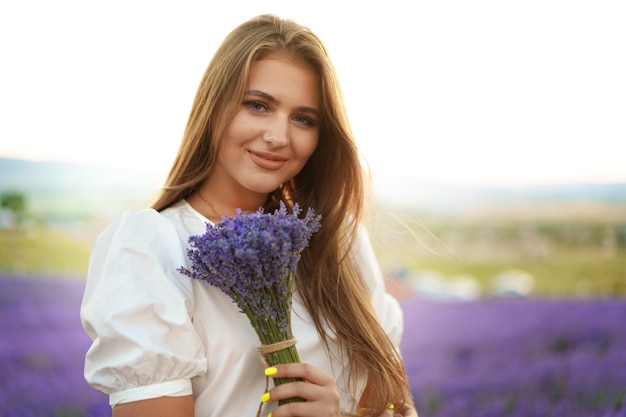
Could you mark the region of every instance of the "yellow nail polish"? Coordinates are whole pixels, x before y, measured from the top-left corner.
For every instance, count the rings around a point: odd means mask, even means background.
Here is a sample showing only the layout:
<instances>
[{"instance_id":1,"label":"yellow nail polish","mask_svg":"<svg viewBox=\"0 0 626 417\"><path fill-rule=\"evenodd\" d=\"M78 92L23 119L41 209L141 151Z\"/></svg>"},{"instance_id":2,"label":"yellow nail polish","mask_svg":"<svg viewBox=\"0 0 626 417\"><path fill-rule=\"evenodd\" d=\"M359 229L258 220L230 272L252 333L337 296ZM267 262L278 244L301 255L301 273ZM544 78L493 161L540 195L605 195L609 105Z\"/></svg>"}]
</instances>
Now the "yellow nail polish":
<instances>
[{"instance_id":1,"label":"yellow nail polish","mask_svg":"<svg viewBox=\"0 0 626 417\"><path fill-rule=\"evenodd\" d=\"M277 372L277 368L275 367L269 367L264 370L265 376L272 376L276 374Z\"/></svg>"},{"instance_id":2,"label":"yellow nail polish","mask_svg":"<svg viewBox=\"0 0 626 417\"><path fill-rule=\"evenodd\" d=\"M266 392L261 398L261 402L263 403L267 403L269 401L270 397L270 393L268 392Z\"/></svg>"},{"instance_id":3,"label":"yellow nail polish","mask_svg":"<svg viewBox=\"0 0 626 417\"><path fill-rule=\"evenodd\" d=\"M386 409L390 410L394 410L395 408L394 404L390 403L389 402L386 406Z\"/></svg>"},{"instance_id":4,"label":"yellow nail polish","mask_svg":"<svg viewBox=\"0 0 626 417\"><path fill-rule=\"evenodd\" d=\"M270 412L267 417L272 417L272 413Z\"/></svg>"}]
</instances>

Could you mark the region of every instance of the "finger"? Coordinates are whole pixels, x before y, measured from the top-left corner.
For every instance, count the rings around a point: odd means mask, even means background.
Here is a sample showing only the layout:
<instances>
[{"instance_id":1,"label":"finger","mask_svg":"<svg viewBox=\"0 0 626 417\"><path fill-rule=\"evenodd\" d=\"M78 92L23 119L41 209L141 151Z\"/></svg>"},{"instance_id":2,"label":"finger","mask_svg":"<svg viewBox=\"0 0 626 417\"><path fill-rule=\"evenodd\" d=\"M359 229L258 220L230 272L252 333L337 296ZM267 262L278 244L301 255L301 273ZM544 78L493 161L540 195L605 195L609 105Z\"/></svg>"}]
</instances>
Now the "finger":
<instances>
[{"instance_id":1,"label":"finger","mask_svg":"<svg viewBox=\"0 0 626 417\"><path fill-rule=\"evenodd\" d=\"M315 403L307 402L305 403L301 402L294 402L281 405L272 412L272 417L282 417L287 416L291 417L295 416L302 417L338 416L340 412L339 409L325 402L313 402Z\"/></svg>"},{"instance_id":2,"label":"finger","mask_svg":"<svg viewBox=\"0 0 626 417\"><path fill-rule=\"evenodd\" d=\"M316 385L305 381L295 381L282 384L275 387L268 391L270 397L270 401L278 401L298 397L308 401L321 401L330 402L339 401L339 396L337 392L333 387Z\"/></svg>"},{"instance_id":3,"label":"finger","mask_svg":"<svg viewBox=\"0 0 626 417\"><path fill-rule=\"evenodd\" d=\"M396 417L400 415L398 414L397 414L390 410L386 410L381 413L375 416L378 417Z\"/></svg>"},{"instance_id":4,"label":"finger","mask_svg":"<svg viewBox=\"0 0 626 417\"><path fill-rule=\"evenodd\" d=\"M263 396L262 401L266 402L270 401L275 402L292 398L301 398L307 402L291 402L280 405L272 414L274 417L289 416L310 417L329 416L335 416L339 414L340 410L340 396L335 386L328 385L323 386L304 381L295 381L282 384L275 387L270 390Z\"/></svg>"},{"instance_id":5,"label":"finger","mask_svg":"<svg viewBox=\"0 0 626 417\"><path fill-rule=\"evenodd\" d=\"M396 413L397 417L418 417L418 415L417 411L413 408L406 404L405 404L398 410L396 410Z\"/></svg>"},{"instance_id":6,"label":"finger","mask_svg":"<svg viewBox=\"0 0 626 417\"><path fill-rule=\"evenodd\" d=\"M322 370L306 363L291 363L289 364L282 364L267 368L266 367L265 374L266 376L270 376L274 378L300 378L317 385L334 385L335 381L334 378Z\"/></svg>"}]
</instances>

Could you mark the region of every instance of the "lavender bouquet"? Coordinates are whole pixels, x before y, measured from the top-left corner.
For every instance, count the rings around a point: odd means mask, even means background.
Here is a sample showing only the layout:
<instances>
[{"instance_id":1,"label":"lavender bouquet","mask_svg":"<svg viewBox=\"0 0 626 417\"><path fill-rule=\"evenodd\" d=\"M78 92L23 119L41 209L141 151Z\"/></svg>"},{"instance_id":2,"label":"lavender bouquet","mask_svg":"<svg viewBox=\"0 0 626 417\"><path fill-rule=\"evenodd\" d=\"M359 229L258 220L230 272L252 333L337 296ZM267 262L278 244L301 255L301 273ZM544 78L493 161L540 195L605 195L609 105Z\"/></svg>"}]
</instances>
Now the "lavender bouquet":
<instances>
[{"instance_id":1,"label":"lavender bouquet","mask_svg":"<svg viewBox=\"0 0 626 417\"><path fill-rule=\"evenodd\" d=\"M291 328L291 318L292 296L296 270L302 252L308 244L312 234L319 230L321 217L310 208L304 217L300 218L301 209L295 204L290 214L281 200L279 209L267 214L261 207L256 213L238 211L234 217L224 216L223 220L214 226L207 223L206 233L189 237L190 247L187 254L191 262L191 270L181 266L178 271L192 278L206 281L230 296L242 313L246 314L262 345L259 350L269 365L300 362ZM294 380L288 378L275 378L273 382L277 385Z\"/></svg>"}]
</instances>

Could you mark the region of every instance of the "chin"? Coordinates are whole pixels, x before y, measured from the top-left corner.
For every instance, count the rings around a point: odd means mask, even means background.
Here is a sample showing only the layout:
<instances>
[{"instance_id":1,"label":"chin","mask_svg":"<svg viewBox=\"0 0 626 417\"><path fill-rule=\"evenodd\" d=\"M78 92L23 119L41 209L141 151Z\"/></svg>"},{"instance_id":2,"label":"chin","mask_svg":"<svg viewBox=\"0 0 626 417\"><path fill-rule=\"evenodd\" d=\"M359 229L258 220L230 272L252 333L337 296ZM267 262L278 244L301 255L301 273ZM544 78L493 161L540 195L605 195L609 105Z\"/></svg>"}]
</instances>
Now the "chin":
<instances>
[{"instance_id":1,"label":"chin","mask_svg":"<svg viewBox=\"0 0 626 417\"><path fill-rule=\"evenodd\" d=\"M262 194L267 195L273 192L279 188L282 183L281 184L275 185L252 185L248 187L246 187L249 191L258 194Z\"/></svg>"},{"instance_id":2,"label":"chin","mask_svg":"<svg viewBox=\"0 0 626 417\"><path fill-rule=\"evenodd\" d=\"M257 181L251 181L246 184L246 189L252 192L262 194L269 194L273 192L279 188L283 184L289 180L287 179L284 180L275 178L271 181L265 180L265 182L262 177L257 179Z\"/></svg>"}]
</instances>

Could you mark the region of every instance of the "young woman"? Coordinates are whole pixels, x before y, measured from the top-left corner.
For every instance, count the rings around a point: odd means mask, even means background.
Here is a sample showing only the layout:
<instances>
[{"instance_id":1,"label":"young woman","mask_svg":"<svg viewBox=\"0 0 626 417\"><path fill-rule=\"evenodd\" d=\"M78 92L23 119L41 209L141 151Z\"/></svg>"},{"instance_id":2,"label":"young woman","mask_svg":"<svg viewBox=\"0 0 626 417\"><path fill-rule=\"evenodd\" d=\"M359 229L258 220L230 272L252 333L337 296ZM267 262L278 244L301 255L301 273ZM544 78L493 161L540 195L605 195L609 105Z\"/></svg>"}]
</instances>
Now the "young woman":
<instances>
[{"instance_id":1,"label":"young woman","mask_svg":"<svg viewBox=\"0 0 626 417\"><path fill-rule=\"evenodd\" d=\"M200 83L179 151L161 195L150 209L122 214L105 229L94 245L81 313L84 328L94 341L86 356L85 377L92 386L109 394L114 416L226 416L319 417L349 415L417 417L398 348L402 330L402 315L397 302L385 293L383 281L362 221L365 189L362 169L343 105L336 76L323 44L309 29L290 21L265 14L247 21L229 34L217 51ZM314 234L300 261L293 303L292 325L302 363L281 365L264 370L257 351L260 342L247 319L228 297L205 282L190 279L176 270L189 264L186 254L189 236L203 234L207 222L217 223L225 215L234 215L237 209L256 211L260 206L272 211L282 199L291 207L295 202L322 215L322 229ZM272 388L266 392L266 376L304 378ZM278 405L279 400L299 396L307 401Z\"/></svg>"}]
</instances>

